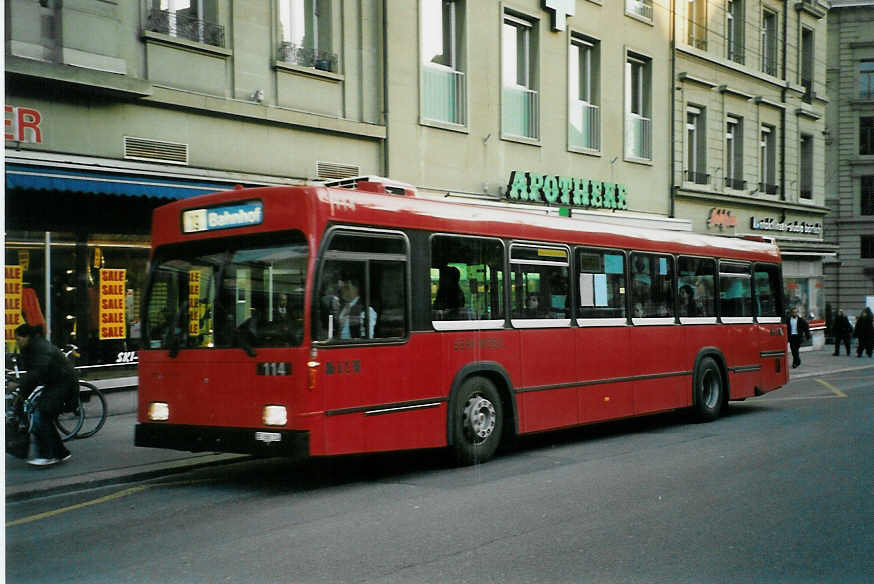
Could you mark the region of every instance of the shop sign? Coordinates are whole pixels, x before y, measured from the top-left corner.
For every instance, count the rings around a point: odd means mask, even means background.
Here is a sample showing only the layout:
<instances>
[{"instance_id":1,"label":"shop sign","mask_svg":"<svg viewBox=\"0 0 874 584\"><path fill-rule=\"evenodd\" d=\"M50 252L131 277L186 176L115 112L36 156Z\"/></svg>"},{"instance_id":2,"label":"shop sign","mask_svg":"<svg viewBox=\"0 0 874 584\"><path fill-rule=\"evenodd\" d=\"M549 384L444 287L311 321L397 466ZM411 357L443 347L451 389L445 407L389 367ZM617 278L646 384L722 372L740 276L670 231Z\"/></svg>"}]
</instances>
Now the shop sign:
<instances>
[{"instance_id":1,"label":"shop sign","mask_svg":"<svg viewBox=\"0 0 874 584\"><path fill-rule=\"evenodd\" d=\"M552 175L544 175L532 172L512 171L506 195L507 200L547 203L601 209L624 210L628 208L627 197L627 186L609 182L603 182L586 178L580 178Z\"/></svg>"},{"instance_id":2,"label":"shop sign","mask_svg":"<svg viewBox=\"0 0 874 584\"><path fill-rule=\"evenodd\" d=\"M125 291L126 269L100 269L99 320L99 340L126 339Z\"/></svg>"},{"instance_id":3,"label":"shop sign","mask_svg":"<svg viewBox=\"0 0 874 584\"><path fill-rule=\"evenodd\" d=\"M24 323L22 312L22 278L23 270L20 265L7 265L5 268L5 293L4 297L5 307L5 330L6 352L13 352L15 347L15 340L14 331L19 325Z\"/></svg>"},{"instance_id":4,"label":"shop sign","mask_svg":"<svg viewBox=\"0 0 874 584\"><path fill-rule=\"evenodd\" d=\"M189 336L200 336L200 316L201 273L199 270L191 270L189 273L189 299L188 303L189 307Z\"/></svg>"},{"instance_id":5,"label":"shop sign","mask_svg":"<svg viewBox=\"0 0 874 584\"><path fill-rule=\"evenodd\" d=\"M40 144L42 143L42 133L40 128L41 118L39 111L31 108L18 107L9 105L5 105L4 133L6 141L11 141Z\"/></svg>"},{"instance_id":6,"label":"shop sign","mask_svg":"<svg viewBox=\"0 0 874 584\"><path fill-rule=\"evenodd\" d=\"M752 216L750 222L751 229L762 231L771 231L815 235L821 235L823 226L819 223L807 223L803 221L786 221L785 218L778 219L774 217L758 217Z\"/></svg>"},{"instance_id":7,"label":"shop sign","mask_svg":"<svg viewBox=\"0 0 874 584\"><path fill-rule=\"evenodd\" d=\"M576 0L543 0L543 5L546 10L552 12L551 24L552 31L562 31L566 29L566 16L575 16L575 8Z\"/></svg>"},{"instance_id":8,"label":"shop sign","mask_svg":"<svg viewBox=\"0 0 874 584\"><path fill-rule=\"evenodd\" d=\"M191 233L261 224L263 217L263 205L259 200L240 204L209 208L186 210L182 214L183 233Z\"/></svg>"},{"instance_id":9,"label":"shop sign","mask_svg":"<svg viewBox=\"0 0 874 584\"><path fill-rule=\"evenodd\" d=\"M709 215L706 221L708 228L718 227L721 231L725 228L732 228L737 226L738 222L737 217L732 215L730 209L717 208L713 207L710 211Z\"/></svg>"}]
</instances>

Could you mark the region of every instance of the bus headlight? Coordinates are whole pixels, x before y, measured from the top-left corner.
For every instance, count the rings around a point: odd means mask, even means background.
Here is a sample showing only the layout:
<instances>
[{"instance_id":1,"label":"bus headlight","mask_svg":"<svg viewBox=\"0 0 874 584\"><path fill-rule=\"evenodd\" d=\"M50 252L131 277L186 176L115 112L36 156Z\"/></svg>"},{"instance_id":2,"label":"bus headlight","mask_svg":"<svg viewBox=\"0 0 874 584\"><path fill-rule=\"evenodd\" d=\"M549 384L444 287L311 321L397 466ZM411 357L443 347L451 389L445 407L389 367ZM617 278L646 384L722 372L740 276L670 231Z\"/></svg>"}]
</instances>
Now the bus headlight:
<instances>
[{"instance_id":1,"label":"bus headlight","mask_svg":"<svg viewBox=\"0 0 874 584\"><path fill-rule=\"evenodd\" d=\"M154 421L165 421L169 419L169 405L164 402L150 402L148 408L147 415L149 420Z\"/></svg>"},{"instance_id":2,"label":"bus headlight","mask_svg":"<svg viewBox=\"0 0 874 584\"><path fill-rule=\"evenodd\" d=\"M287 422L287 412L285 406L277 405L265 405L262 411L262 421L264 425L271 426L284 426Z\"/></svg>"}]
</instances>

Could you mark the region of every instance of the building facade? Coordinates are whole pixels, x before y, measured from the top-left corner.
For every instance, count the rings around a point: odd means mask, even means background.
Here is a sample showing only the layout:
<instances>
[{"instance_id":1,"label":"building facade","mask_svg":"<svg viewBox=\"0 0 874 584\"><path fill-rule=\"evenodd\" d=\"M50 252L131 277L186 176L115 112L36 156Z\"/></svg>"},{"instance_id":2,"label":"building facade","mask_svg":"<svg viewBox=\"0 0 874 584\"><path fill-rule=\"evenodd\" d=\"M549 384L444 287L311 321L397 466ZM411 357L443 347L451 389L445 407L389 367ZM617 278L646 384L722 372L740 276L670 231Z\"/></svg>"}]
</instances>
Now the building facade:
<instances>
[{"instance_id":1,"label":"building facade","mask_svg":"<svg viewBox=\"0 0 874 584\"><path fill-rule=\"evenodd\" d=\"M340 0L140 0L10 0L5 3L6 32L5 157L6 185L5 258L7 293L6 340L20 321L42 324L55 344L77 343L85 365L112 366L132 360L139 345L140 298L145 284L151 209L169 200L244 185L298 184L311 180L380 173L416 186L427 196L473 197L492 204L526 205L535 212L559 212L603 220L689 229L689 222L670 218L671 97L669 36L672 24L668 7L645 0L614 3L584 0L361 0L353 3Z\"/></svg>"},{"instance_id":2,"label":"building facade","mask_svg":"<svg viewBox=\"0 0 874 584\"><path fill-rule=\"evenodd\" d=\"M372 0L350 3L334 0L232 1L10 0L5 3L6 32L5 139L6 205L6 340L21 320L43 324L55 344L76 343L87 365L110 365L132 361L139 344L140 297L145 283L151 209L173 199L244 185L296 184L312 178L378 173L383 169L385 130L382 107L381 1Z\"/></svg>"},{"instance_id":3,"label":"building facade","mask_svg":"<svg viewBox=\"0 0 874 584\"><path fill-rule=\"evenodd\" d=\"M827 302L834 313L841 307L853 319L866 304L874 309L874 0L834 0L829 14L828 86L830 101L826 114L828 132L827 163L827 204L833 210L826 221L826 238L838 247L838 256L824 267L829 281Z\"/></svg>"},{"instance_id":4,"label":"building facade","mask_svg":"<svg viewBox=\"0 0 874 584\"><path fill-rule=\"evenodd\" d=\"M826 90L827 7L816 0L796 2L733 0L693 0L676 3L676 18L672 34L674 49L672 71L674 81L672 174L673 214L690 220L696 231L736 236L756 235L774 239L782 250L787 301L817 320L825 317L825 290L828 286L822 263L834 256L835 247L823 239L823 221L827 215L825 110L829 103Z\"/></svg>"}]
</instances>

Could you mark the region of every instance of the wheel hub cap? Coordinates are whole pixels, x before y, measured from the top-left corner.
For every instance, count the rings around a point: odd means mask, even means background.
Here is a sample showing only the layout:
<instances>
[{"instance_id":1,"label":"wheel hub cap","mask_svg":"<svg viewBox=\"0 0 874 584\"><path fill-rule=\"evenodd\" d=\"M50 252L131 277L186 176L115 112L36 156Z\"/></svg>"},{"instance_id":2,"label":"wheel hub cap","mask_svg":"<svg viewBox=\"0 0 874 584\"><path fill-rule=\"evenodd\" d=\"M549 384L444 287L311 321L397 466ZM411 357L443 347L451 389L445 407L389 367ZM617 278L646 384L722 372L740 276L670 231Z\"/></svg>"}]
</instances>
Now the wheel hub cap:
<instances>
[{"instance_id":1,"label":"wheel hub cap","mask_svg":"<svg viewBox=\"0 0 874 584\"><path fill-rule=\"evenodd\" d=\"M478 441L483 441L491 435L494 430L496 422L496 412L493 404L488 400L480 396L473 396L467 402L464 409L464 426L474 437Z\"/></svg>"}]
</instances>

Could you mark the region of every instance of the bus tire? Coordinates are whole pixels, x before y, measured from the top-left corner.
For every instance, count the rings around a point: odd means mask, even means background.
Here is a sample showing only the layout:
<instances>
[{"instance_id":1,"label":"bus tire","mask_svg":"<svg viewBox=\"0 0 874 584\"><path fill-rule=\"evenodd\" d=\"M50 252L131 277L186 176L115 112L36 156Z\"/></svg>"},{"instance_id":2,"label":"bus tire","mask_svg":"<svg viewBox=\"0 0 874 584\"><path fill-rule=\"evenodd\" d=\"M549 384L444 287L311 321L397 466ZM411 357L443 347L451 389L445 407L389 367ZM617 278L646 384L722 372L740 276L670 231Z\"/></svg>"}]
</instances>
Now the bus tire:
<instances>
[{"instance_id":1,"label":"bus tire","mask_svg":"<svg viewBox=\"0 0 874 584\"><path fill-rule=\"evenodd\" d=\"M503 405L498 392L493 382L483 376L472 376L461 384L456 397L453 424L453 447L456 462L461 465L469 465L482 463L491 459L500 444L504 422Z\"/></svg>"},{"instance_id":2,"label":"bus tire","mask_svg":"<svg viewBox=\"0 0 874 584\"><path fill-rule=\"evenodd\" d=\"M712 357L704 357L697 366L693 380L693 414L698 421L709 422L719 417L725 400L726 389L723 376L720 367Z\"/></svg>"}]
</instances>

